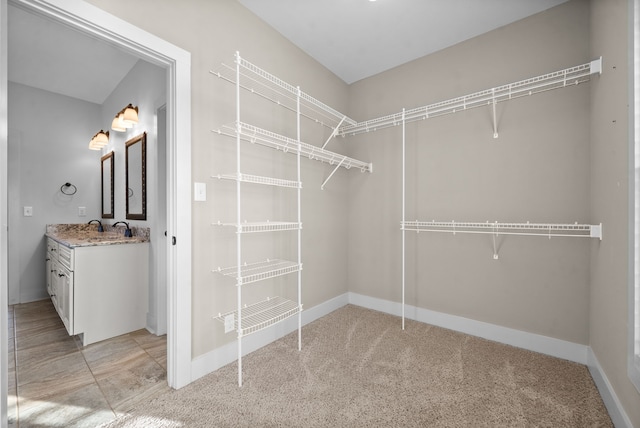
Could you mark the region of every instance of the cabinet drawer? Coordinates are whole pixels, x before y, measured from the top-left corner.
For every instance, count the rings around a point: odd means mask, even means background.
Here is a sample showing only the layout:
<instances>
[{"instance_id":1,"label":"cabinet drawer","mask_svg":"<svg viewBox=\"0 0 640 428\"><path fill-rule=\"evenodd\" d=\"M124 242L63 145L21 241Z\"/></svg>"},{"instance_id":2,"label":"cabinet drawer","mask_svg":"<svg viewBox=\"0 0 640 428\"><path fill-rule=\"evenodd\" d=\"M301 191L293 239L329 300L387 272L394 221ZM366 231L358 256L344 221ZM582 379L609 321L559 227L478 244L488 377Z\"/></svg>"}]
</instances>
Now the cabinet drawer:
<instances>
[{"instance_id":1,"label":"cabinet drawer","mask_svg":"<svg viewBox=\"0 0 640 428\"><path fill-rule=\"evenodd\" d=\"M74 263L73 250L70 248L63 245L58 245L58 259L61 265L68 269L68 270L73 271L74 269Z\"/></svg>"},{"instance_id":2,"label":"cabinet drawer","mask_svg":"<svg viewBox=\"0 0 640 428\"><path fill-rule=\"evenodd\" d=\"M52 239L48 238L47 239L47 252L50 253L57 254L58 250L58 243Z\"/></svg>"}]
</instances>

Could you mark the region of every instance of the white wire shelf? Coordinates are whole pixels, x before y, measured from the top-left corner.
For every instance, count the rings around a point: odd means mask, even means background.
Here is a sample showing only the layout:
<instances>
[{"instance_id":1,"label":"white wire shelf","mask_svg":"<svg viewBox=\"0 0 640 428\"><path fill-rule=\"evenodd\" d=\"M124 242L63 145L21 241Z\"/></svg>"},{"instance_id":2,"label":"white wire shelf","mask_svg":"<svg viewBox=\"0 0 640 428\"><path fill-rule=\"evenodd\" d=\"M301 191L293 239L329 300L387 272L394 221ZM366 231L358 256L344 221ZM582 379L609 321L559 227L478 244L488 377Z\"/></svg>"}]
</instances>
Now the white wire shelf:
<instances>
[{"instance_id":1,"label":"white wire shelf","mask_svg":"<svg viewBox=\"0 0 640 428\"><path fill-rule=\"evenodd\" d=\"M582 237L602 239L602 224L597 225L581 224L576 223L572 224L530 223L470 222L459 222L453 221L447 222L446 221L405 221L401 222L401 228L406 231L427 232L466 233L502 235L540 236L549 237Z\"/></svg>"},{"instance_id":2,"label":"white wire shelf","mask_svg":"<svg viewBox=\"0 0 640 428\"><path fill-rule=\"evenodd\" d=\"M290 188L302 188L302 183L298 181L281 179L269 177L246 174L241 174L233 173L231 174L220 174L212 176L212 178L244 182L245 183L249 183Z\"/></svg>"},{"instance_id":3,"label":"white wire shelf","mask_svg":"<svg viewBox=\"0 0 640 428\"><path fill-rule=\"evenodd\" d=\"M299 313L303 310L302 304L280 297L272 297L264 301L251 305L242 307L242 325L238 327L238 310L222 314L214 318L224 323L231 317L233 317L234 329L238 334L239 337L253 333L273 325Z\"/></svg>"},{"instance_id":4,"label":"white wire shelf","mask_svg":"<svg viewBox=\"0 0 640 428\"><path fill-rule=\"evenodd\" d=\"M288 153L295 154L299 151L301 156L307 157L308 159L321 161L337 167L342 167L348 170L354 167L359 169L363 172L372 172L372 164L357 160L307 143L301 142L261 128L241 122L233 125L225 125L220 129L212 131L220 134L235 138L237 133L245 141L258 144Z\"/></svg>"},{"instance_id":5,"label":"white wire shelf","mask_svg":"<svg viewBox=\"0 0 640 428\"><path fill-rule=\"evenodd\" d=\"M302 229L302 224L298 222L279 222L275 221L255 222L244 222L239 224L235 223L224 223L220 221L212 224L215 226L224 226L236 228L237 233L273 232L294 230L298 230Z\"/></svg>"},{"instance_id":6,"label":"white wire shelf","mask_svg":"<svg viewBox=\"0 0 640 428\"><path fill-rule=\"evenodd\" d=\"M404 122L409 122L427 119L470 109L483 106L487 106L501 102L550 90L579 84L590 80L590 74L601 73L602 67L602 57L588 63L524 80L485 90L471 94L381 117L353 124L348 123L341 126L338 132L341 136L357 134L381 129L402 124L404 112Z\"/></svg>"},{"instance_id":7,"label":"white wire shelf","mask_svg":"<svg viewBox=\"0 0 640 428\"><path fill-rule=\"evenodd\" d=\"M238 83L241 88L253 94L271 101L293 112L297 111L296 106L298 95L300 98L301 115L313 121L334 129L341 123L353 124L357 122L306 93L255 65L236 54L234 65L222 64L219 70L209 72L220 78L234 84ZM239 65L239 72L240 82L236 82L236 65Z\"/></svg>"},{"instance_id":8,"label":"white wire shelf","mask_svg":"<svg viewBox=\"0 0 640 428\"><path fill-rule=\"evenodd\" d=\"M297 272L302 270L302 264L296 262L278 259L267 259L267 260L250 264L244 263L240 268L240 277L238 277L238 266L223 268L217 267L213 272L236 279L236 286L239 286L285 275L290 273Z\"/></svg>"}]
</instances>

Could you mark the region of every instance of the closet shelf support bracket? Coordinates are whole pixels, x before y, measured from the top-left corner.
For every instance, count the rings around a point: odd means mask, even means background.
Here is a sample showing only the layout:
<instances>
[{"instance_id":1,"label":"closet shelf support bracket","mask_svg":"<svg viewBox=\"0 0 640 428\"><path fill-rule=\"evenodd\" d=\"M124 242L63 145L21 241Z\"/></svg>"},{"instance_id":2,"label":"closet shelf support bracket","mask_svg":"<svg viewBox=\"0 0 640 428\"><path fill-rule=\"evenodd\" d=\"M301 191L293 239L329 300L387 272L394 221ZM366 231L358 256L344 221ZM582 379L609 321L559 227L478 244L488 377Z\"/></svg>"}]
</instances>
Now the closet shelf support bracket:
<instances>
[{"instance_id":1,"label":"closet shelf support bracket","mask_svg":"<svg viewBox=\"0 0 640 428\"><path fill-rule=\"evenodd\" d=\"M494 249L493 258L494 260L498 260L499 259L497 243L498 234L497 231L497 227L494 227L493 234L492 233L493 243L493 251Z\"/></svg>"},{"instance_id":2,"label":"closet shelf support bracket","mask_svg":"<svg viewBox=\"0 0 640 428\"><path fill-rule=\"evenodd\" d=\"M599 58L590 62L590 73L593 74L597 73L601 75L602 73L602 56L599 57Z\"/></svg>"},{"instance_id":3,"label":"closet shelf support bracket","mask_svg":"<svg viewBox=\"0 0 640 428\"><path fill-rule=\"evenodd\" d=\"M332 133L323 145L322 148L323 150L331 140L332 139L337 135L338 135L340 128L344 122L347 118L347 116L343 116L343 117L335 128L334 128Z\"/></svg>"},{"instance_id":4,"label":"closet shelf support bracket","mask_svg":"<svg viewBox=\"0 0 640 428\"><path fill-rule=\"evenodd\" d=\"M602 223L601 223L597 225L591 225L590 228L590 237L594 238L598 238L601 242L602 238Z\"/></svg>"},{"instance_id":5,"label":"closet shelf support bracket","mask_svg":"<svg viewBox=\"0 0 640 428\"><path fill-rule=\"evenodd\" d=\"M344 157L343 157L333 170L321 185L321 190L324 190L324 187L326 184L335 173L342 165L345 159Z\"/></svg>"}]
</instances>

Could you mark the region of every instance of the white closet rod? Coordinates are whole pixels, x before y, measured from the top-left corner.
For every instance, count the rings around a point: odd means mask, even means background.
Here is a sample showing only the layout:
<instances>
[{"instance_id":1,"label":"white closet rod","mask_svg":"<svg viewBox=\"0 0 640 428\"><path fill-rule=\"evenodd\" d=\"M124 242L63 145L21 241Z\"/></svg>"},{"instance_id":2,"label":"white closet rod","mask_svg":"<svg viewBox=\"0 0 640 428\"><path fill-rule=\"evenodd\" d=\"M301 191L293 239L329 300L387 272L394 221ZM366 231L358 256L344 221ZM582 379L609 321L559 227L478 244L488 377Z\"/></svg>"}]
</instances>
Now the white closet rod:
<instances>
[{"instance_id":1,"label":"white closet rod","mask_svg":"<svg viewBox=\"0 0 640 428\"><path fill-rule=\"evenodd\" d=\"M602 240L602 224L596 225L581 224L531 223L469 222L419 221L405 221L401 222L401 228L406 231L427 232L468 233L481 234L508 235L558 237L578 237L597 238Z\"/></svg>"},{"instance_id":2,"label":"white closet rod","mask_svg":"<svg viewBox=\"0 0 640 428\"><path fill-rule=\"evenodd\" d=\"M444 115L477 107L488 106L500 102L581 83L588 81L591 74L602 72L602 57L589 63L577 66L478 92L425 106L420 107L354 124L343 125L339 131L339 136L354 135L365 132L374 131L388 127L402 124L404 118L405 123Z\"/></svg>"}]
</instances>

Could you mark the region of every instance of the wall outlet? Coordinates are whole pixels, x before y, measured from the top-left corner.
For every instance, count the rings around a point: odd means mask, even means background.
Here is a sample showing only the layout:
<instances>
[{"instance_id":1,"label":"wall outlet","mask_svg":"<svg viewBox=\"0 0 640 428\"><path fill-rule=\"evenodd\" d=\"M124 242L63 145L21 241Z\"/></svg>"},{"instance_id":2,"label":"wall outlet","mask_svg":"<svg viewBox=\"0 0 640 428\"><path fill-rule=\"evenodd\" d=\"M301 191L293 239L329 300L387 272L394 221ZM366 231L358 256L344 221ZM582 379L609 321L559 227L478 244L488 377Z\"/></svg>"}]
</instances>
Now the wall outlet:
<instances>
[{"instance_id":1,"label":"wall outlet","mask_svg":"<svg viewBox=\"0 0 640 428\"><path fill-rule=\"evenodd\" d=\"M24 206L23 209L23 214L25 217L29 217L33 215L33 208L30 206Z\"/></svg>"},{"instance_id":2,"label":"wall outlet","mask_svg":"<svg viewBox=\"0 0 640 428\"><path fill-rule=\"evenodd\" d=\"M225 316L224 320L225 334L234 330L235 319L234 314L230 314Z\"/></svg>"},{"instance_id":3,"label":"wall outlet","mask_svg":"<svg viewBox=\"0 0 640 428\"><path fill-rule=\"evenodd\" d=\"M82 206L78 207L78 216L83 217L87 216L86 215L86 208L87 207Z\"/></svg>"}]
</instances>

